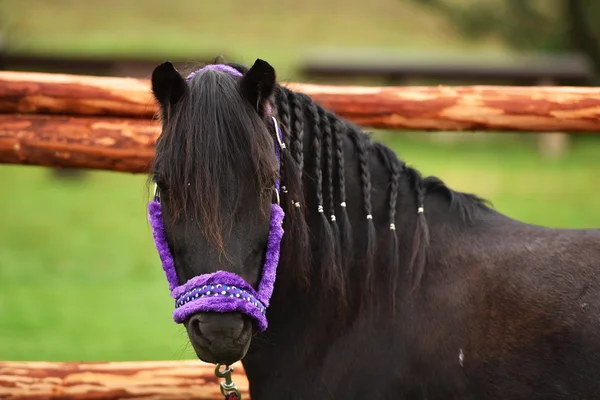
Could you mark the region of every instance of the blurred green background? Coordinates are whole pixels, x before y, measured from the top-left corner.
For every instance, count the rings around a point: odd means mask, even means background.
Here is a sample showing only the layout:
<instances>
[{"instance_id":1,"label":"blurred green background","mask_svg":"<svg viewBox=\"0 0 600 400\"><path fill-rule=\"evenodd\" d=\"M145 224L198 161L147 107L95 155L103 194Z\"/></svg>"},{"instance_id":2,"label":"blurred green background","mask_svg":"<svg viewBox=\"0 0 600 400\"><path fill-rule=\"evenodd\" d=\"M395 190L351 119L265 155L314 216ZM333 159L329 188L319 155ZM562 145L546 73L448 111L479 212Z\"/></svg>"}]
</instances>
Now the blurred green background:
<instances>
[{"instance_id":1,"label":"blurred green background","mask_svg":"<svg viewBox=\"0 0 600 400\"><path fill-rule=\"evenodd\" d=\"M0 227L0 360L146 360L194 358L183 328L171 322L172 303L147 222L145 176L93 170L80 179L59 179L50 169L1 164ZM563 34L569 30L558 23L561 1L530 2L535 17L555 22L519 41L514 41L515 31L528 25L523 22L504 32L485 30L494 24L505 26L498 14L513 22L511 1L445 1L389 0L275 1L247 2L228 0L204 2L188 0L164 1L88 0L1 0L0 19L3 49L10 51L24 51L38 54L151 55L161 58L203 58L225 53L230 59L248 64L260 57L274 64L282 81L298 80L297 66L310 51L326 48L345 49L369 48L405 54L470 54L498 59L510 58L519 49L558 51L573 49ZM375 137L392 146L399 156L425 173L437 175L457 190L476 193L490 200L500 212L530 223L569 228L600 227L600 141L593 135L572 136L560 156L549 157L540 151L538 134L410 133L376 132Z\"/></svg>"}]
</instances>

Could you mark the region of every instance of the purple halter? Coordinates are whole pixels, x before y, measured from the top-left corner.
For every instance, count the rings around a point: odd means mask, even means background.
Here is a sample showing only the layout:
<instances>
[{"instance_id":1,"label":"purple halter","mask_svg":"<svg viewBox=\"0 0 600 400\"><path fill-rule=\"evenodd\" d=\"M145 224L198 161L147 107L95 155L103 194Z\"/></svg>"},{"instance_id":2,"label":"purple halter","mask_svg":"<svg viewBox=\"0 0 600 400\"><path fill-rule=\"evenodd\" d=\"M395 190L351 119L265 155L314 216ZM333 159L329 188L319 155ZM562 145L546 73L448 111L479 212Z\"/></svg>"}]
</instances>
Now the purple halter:
<instances>
[{"instance_id":1,"label":"purple halter","mask_svg":"<svg viewBox=\"0 0 600 400\"><path fill-rule=\"evenodd\" d=\"M282 226L285 213L279 204L280 179L278 175L275 184L277 203L271 205L271 218L267 244L265 262L263 266L261 279L256 290L239 275L224 271L199 275L179 286L172 256L167 242L163 223L161 206L156 188L154 198L148 205L148 214L153 232L154 241L165 272L171 294L175 302L175 309L173 313L173 318L176 323L182 323L193 314L197 312L240 312L253 318L255 329L261 332L267 329L266 311L268 307L273 290L280 253L280 244L284 232ZM240 72L229 66L221 64L207 66L190 74L185 80L188 81L201 71L207 69L213 69L225 72L235 76L243 76ZM272 118L278 141L275 146L275 153L280 166L280 149L285 149L281 131L276 119Z\"/></svg>"}]
</instances>

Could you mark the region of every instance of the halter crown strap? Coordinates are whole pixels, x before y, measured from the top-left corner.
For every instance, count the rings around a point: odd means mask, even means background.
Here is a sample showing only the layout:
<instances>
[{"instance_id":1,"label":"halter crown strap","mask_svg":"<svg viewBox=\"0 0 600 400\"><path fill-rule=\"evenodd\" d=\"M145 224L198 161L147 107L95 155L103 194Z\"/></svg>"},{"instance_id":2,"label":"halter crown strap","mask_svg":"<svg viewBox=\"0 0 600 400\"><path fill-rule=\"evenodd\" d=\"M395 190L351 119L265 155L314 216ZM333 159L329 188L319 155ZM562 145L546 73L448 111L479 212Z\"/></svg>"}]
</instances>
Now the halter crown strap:
<instances>
[{"instance_id":1,"label":"halter crown strap","mask_svg":"<svg viewBox=\"0 0 600 400\"><path fill-rule=\"evenodd\" d=\"M245 314L253 318L255 328L259 331L264 331L267 327L266 311L269 305L273 291L280 254L280 246L284 231L282 225L285 214L279 203L280 179L279 173L274 184L278 202L271 205L271 219L262 274L257 290L240 276L226 271L219 271L209 274L203 274L195 277L180 285L176 273L173 259L166 238L162 216L162 210L156 187L154 198L148 205L148 216L152 229L154 241L168 282L172 297L175 301L175 309L173 313L173 318L176 323L181 323L195 313L200 312L230 312L237 311ZM189 82L192 78L205 69L212 69L228 73L235 76L243 76L235 68L222 64L215 64L206 66L189 74L185 81ZM281 165L280 152L286 148L280 127L276 119L271 117L275 129L277 142L274 147L278 165Z\"/></svg>"}]
</instances>

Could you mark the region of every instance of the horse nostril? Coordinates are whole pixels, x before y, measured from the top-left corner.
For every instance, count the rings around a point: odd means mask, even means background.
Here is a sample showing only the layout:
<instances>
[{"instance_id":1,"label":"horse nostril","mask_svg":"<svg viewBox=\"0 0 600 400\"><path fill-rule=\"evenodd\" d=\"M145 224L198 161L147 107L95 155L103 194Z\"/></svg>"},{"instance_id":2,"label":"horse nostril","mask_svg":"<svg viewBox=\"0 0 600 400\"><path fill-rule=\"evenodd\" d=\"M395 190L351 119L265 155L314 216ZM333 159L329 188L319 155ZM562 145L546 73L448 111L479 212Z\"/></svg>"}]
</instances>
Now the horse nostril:
<instances>
[{"instance_id":1,"label":"horse nostril","mask_svg":"<svg viewBox=\"0 0 600 400\"><path fill-rule=\"evenodd\" d=\"M201 323L201 319L200 315L194 315L190 317L188 324L191 335L196 339L198 339L202 337Z\"/></svg>"}]
</instances>

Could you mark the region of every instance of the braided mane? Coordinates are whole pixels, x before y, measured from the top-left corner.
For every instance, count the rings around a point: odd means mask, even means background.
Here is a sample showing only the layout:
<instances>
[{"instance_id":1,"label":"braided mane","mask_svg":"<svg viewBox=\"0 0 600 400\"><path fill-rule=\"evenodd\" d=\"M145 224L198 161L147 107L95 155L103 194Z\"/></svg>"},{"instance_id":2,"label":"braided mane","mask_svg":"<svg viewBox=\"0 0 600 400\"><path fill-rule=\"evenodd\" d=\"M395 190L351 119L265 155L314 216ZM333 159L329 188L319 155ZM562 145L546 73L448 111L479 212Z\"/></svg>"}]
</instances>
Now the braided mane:
<instances>
[{"instance_id":1,"label":"braided mane","mask_svg":"<svg viewBox=\"0 0 600 400\"><path fill-rule=\"evenodd\" d=\"M275 96L277 115L285 128L296 169L301 177L303 198L294 197L293 202L300 202L300 225L306 225L305 219L318 224L312 240L315 257L315 268L321 271L323 282L337 288L342 299L349 283L348 275L351 261L359 259L364 268L364 285L361 289L361 304L367 304L372 299L378 275L386 275L390 293L395 291L399 268L399 250L397 230L397 205L402 177L407 180L414 197L416 221L409 269L417 286L424 272L429 241L429 230L423 209L426 193L443 192L450 201L450 205L459 208L466 219L471 218L484 202L477 197L454 192L436 178L423 178L417 171L398 159L393 151L380 143L375 143L355 125L339 118L304 94L279 86ZM377 229L373 219L371 161L374 156L383 165L389 175L389 184L387 188L387 234L388 238L386 270L382 271L376 262L378 246ZM347 170L348 158L355 155L358 161L357 172L362 194L361 205L365 222L364 236L366 241L365 251L356 255L352 242L352 225L348 216L346 185L347 176L355 172ZM307 282L312 271L304 270ZM348 154L348 143L352 146L353 153ZM304 233L308 228L303 226L298 229ZM284 176L291 166L287 166L283 172ZM300 254L301 250L292 253Z\"/></svg>"}]
</instances>

